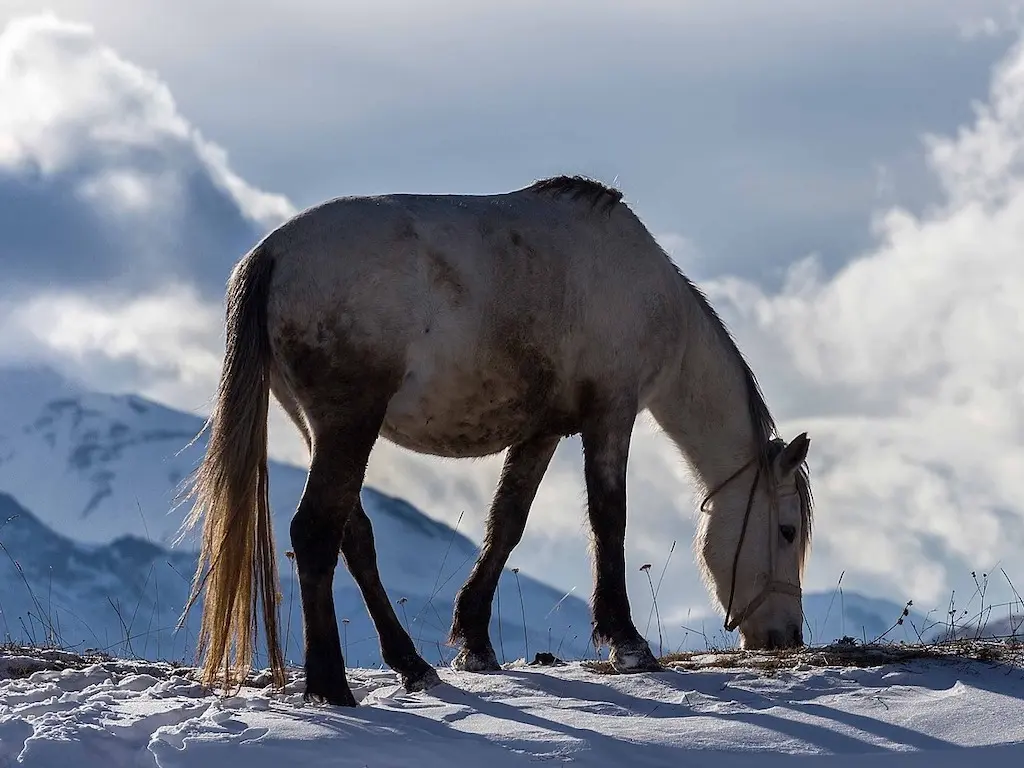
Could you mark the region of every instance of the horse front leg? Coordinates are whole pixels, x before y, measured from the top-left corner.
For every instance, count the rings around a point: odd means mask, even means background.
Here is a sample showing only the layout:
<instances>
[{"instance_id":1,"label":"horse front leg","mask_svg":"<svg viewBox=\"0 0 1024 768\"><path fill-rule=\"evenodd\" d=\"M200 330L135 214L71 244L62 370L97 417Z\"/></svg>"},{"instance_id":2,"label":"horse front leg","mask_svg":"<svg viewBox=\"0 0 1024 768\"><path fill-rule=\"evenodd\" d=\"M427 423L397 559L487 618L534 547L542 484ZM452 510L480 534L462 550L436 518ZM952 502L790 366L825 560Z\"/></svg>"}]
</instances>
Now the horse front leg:
<instances>
[{"instance_id":1,"label":"horse front leg","mask_svg":"<svg viewBox=\"0 0 1024 768\"><path fill-rule=\"evenodd\" d=\"M512 446L509 450L486 523L486 532L480 555L469 578L457 596L449 642L454 645L461 642L463 646L451 664L453 668L470 672L496 671L500 669L489 635L492 604L500 576L512 551L523 535L531 506L560 438L556 436L543 436Z\"/></svg>"},{"instance_id":2,"label":"horse front leg","mask_svg":"<svg viewBox=\"0 0 1024 768\"><path fill-rule=\"evenodd\" d=\"M617 672L655 671L661 668L647 642L640 634L632 621L626 587L625 555L626 505L626 472L630 441L635 412L620 409L594 417L582 433L584 453L584 470L588 499L588 515L594 539L594 588L592 605L594 620L593 638L596 645L607 643L610 647L609 661Z\"/></svg>"}]
</instances>

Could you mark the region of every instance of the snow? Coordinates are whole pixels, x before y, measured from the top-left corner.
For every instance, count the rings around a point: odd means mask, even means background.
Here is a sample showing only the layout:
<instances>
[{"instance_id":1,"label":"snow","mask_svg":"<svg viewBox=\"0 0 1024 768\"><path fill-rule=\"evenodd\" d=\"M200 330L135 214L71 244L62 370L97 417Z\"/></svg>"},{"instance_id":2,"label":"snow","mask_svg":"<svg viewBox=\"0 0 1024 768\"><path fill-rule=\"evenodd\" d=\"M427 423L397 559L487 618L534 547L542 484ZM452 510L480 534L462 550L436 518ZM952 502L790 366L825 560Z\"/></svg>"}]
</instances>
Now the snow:
<instances>
[{"instance_id":1,"label":"snow","mask_svg":"<svg viewBox=\"0 0 1024 768\"><path fill-rule=\"evenodd\" d=\"M920 660L862 668L813 664L796 657L773 671L747 667L714 666L725 657L694 658L690 668L671 668L659 673L627 676L603 674L584 663L539 667L517 662L494 674L469 674L441 668L442 685L423 693L406 694L391 670L349 669L350 683L360 706L350 709L304 704L299 672L281 694L252 685L229 697L213 695L188 679L191 670L162 664L82 659L80 669L66 668L72 655L55 653L48 662L12 649L0 664L0 766L160 766L164 768L201 768L245 761L246 768L341 766L521 766L545 761L580 766L771 766L796 757L799 765L855 766L870 755L895 768L939 768L973 762L1019 764L1024 755L1024 667L956 658Z\"/></svg>"},{"instance_id":2,"label":"snow","mask_svg":"<svg viewBox=\"0 0 1024 768\"><path fill-rule=\"evenodd\" d=\"M788 755L804 765L861 766L867 753L895 768L939 768L966 760L1021 762L1024 752L1024 668L962 659L876 659L852 667L815 649L786 658L741 654L744 666L737 667L726 636L709 638L723 648L660 673L631 676L604 675L590 666L588 584L569 594L522 573L504 572L490 632L501 660L552 650L570 663L555 667L512 662L497 674L458 673L443 666L455 652L443 644L455 597L478 553L474 542L402 501L365 487L364 504L373 521L383 582L426 659L441 666L442 687L408 695L391 669L380 667L378 639L350 576L340 567L334 584L351 686L360 706L354 710L306 705L302 700L300 613L282 535L306 474L300 468L274 463L271 468L289 660L297 670L283 695L254 684L225 699L205 690L190 679L197 611L182 631L173 632L195 562L191 547L167 548L180 517L168 513L173 488L202 452L202 441L183 454L176 453L202 426L197 418L135 398L85 392L50 373L0 369L0 642L57 643L63 650L0 646L0 766L173 766L203 768L244 759L247 768L290 764L309 766L513 766L551 762L585 766L771 766ZM849 634L867 639L893 626L902 605L848 593L805 595L808 624L818 645ZM913 613L888 639L914 642L923 617ZM634 614L645 616L650 606L637 595ZM71 652L92 647L122 658ZM687 647L703 647L701 635L692 634Z\"/></svg>"}]
</instances>

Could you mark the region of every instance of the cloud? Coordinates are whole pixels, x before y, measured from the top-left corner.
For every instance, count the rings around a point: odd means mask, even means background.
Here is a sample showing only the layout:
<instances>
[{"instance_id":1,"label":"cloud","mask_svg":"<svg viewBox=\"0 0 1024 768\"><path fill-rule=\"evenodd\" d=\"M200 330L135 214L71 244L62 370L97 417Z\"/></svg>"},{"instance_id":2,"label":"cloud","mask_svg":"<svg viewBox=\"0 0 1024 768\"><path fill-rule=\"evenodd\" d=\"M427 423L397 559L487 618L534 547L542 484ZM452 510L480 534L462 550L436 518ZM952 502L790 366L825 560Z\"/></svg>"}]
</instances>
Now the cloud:
<instances>
[{"instance_id":1,"label":"cloud","mask_svg":"<svg viewBox=\"0 0 1024 768\"><path fill-rule=\"evenodd\" d=\"M966 40L975 40L981 38L992 38L1013 35L1021 26L1021 12L1024 7L1019 1L1015 0L987 9L974 9L974 13L961 17L958 23L960 34Z\"/></svg>"},{"instance_id":2,"label":"cloud","mask_svg":"<svg viewBox=\"0 0 1024 768\"><path fill-rule=\"evenodd\" d=\"M1022 269L1016 246L1024 229L1021 158L1024 147L1024 55L1018 45L995 70L989 104L958 134L927 139L929 167L942 200L923 214L897 207L878 212L871 247L842 268L830 254L793 263L777 291L744 275L714 275L710 269L733 269L714 243L682 226L660 228L665 244L711 294L751 359L787 437L806 429L812 434L812 473L820 512L810 587L828 589L845 569L844 586L924 603L939 601L962 574L1022 551L1020 440L1024 431L1024 372L1020 361ZM0 113L0 251L8 281L0 292L0 347L9 361L40 357L102 389L132 390L189 410L204 410L215 388L221 350L221 289L231 264L268 227L295 208L286 198L259 190L230 169L225 151L208 142L180 113L165 83L98 42L89 28L43 16L11 23L0 36L0 102L17 106ZM632 566L651 561L659 571L674 539L678 544L659 600L664 618L705 610L705 594L690 557L694 502L682 462L665 438L643 419L636 428L628 481L630 590L638 616L646 612L647 580ZM556 455L513 563L586 596L591 587L579 440L567 440ZM373 455L367 481L408 498L433 515L479 537L502 459L459 462L422 458L380 442ZM793 217L820 198L839 208L846 203L810 184L829 181L823 171L788 198L766 184ZM275 455L306 461L299 437L277 408L271 421ZM791 158L757 146L750 157L786 170ZM717 215L743 222L756 239L760 230L734 208ZM644 212L656 207L649 189L635 205ZM294 142L282 145L280 162L291 161ZM365 145L350 141L339 152L360 153ZM887 195L901 192L886 173Z\"/></svg>"},{"instance_id":3,"label":"cloud","mask_svg":"<svg viewBox=\"0 0 1024 768\"><path fill-rule=\"evenodd\" d=\"M143 391L151 398L199 407L209 404L211 383L220 375L223 314L219 307L201 299L190 286L173 284L158 292L140 295L112 305L74 291L43 291L21 301L0 302L0 366L44 362L78 379L91 382L123 380L131 391Z\"/></svg>"},{"instance_id":4,"label":"cloud","mask_svg":"<svg viewBox=\"0 0 1024 768\"><path fill-rule=\"evenodd\" d=\"M167 86L154 75L126 61L97 40L90 26L62 21L50 14L12 20L0 34L0 184L0 226L5 232L0 246L8 291L33 285L101 285L105 288L148 289L171 277L207 286L222 285L231 263L264 231L295 211L288 199L253 188L230 169L225 151L204 139L180 114Z\"/></svg>"},{"instance_id":5,"label":"cloud","mask_svg":"<svg viewBox=\"0 0 1024 768\"><path fill-rule=\"evenodd\" d=\"M285 193L300 206L340 194L392 191L496 191L556 172L587 172L621 184L655 230L683 232L726 271L772 281L793 258L818 249L830 269L869 241L864 223L876 197L875 165L892 167L901 199L916 206L931 202L933 181L918 165L921 125L947 131L965 118L968 100L982 85L1004 41L984 36L964 45L958 29L975 19L1000 19L1005 0L834 0L684 2L652 0L630 3L581 0L427 4L404 0L373 3L254 0L241 15L233 2L206 3L201 25L188 5L166 0L113 4L106 0L48 0L58 14L91 20L101 36L127 58L159 72L190 119L231 149L234 164L250 180ZM7 0L0 15L23 12L30 0ZM942 81L942 90L921 85Z\"/></svg>"},{"instance_id":6,"label":"cloud","mask_svg":"<svg viewBox=\"0 0 1024 768\"><path fill-rule=\"evenodd\" d=\"M737 335L783 407L789 432L808 428L812 436L812 470L822 518L814 571L820 577L841 566L853 582L931 603L949 595L950 589L1000 562L1019 569L1024 545L1024 357L1020 353L1024 330L1024 257L1024 43L1018 42L994 70L987 104L977 106L975 120L952 136L927 136L929 164L942 188L943 203L919 217L895 206L876 217L877 244L827 279L813 257L792 265L783 290L772 295L747 280L722 278L704 285L736 327Z\"/></svg>"}]
</instances>

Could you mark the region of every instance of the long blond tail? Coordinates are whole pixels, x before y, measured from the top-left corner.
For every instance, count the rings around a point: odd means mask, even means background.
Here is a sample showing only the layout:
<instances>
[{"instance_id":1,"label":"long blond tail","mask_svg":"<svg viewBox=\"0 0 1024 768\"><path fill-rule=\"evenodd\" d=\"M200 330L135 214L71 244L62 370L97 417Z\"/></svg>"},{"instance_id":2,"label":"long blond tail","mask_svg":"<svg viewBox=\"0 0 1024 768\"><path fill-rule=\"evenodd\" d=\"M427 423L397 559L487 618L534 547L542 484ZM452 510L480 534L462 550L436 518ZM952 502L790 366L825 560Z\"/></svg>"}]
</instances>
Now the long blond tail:
<instances>
[{"instance_id":1,"label":"long blond tail","mask_svg":"<svg viewBox=\"0 0 1024 768\"><path fill-rule=\"evenodd\" d=\"M269 395L270 344L266 323L268 294L274 259L259 245L239 262L228 281L226 320L226 348L216 404L207 424L211 431L205 457L195 473L189 494L196 502L183 526L182 535L203 519L202 540L199 561L185 615L206 587L196 654L205 656L201 663L202 683L213 687L219 680L228 689L241 683L251 669L255 643L257 614L262 612L273 682L278 689L284 685L284 665L278 630L279 584L268 492L267 453Z\"/></svg>"}]
</instances>

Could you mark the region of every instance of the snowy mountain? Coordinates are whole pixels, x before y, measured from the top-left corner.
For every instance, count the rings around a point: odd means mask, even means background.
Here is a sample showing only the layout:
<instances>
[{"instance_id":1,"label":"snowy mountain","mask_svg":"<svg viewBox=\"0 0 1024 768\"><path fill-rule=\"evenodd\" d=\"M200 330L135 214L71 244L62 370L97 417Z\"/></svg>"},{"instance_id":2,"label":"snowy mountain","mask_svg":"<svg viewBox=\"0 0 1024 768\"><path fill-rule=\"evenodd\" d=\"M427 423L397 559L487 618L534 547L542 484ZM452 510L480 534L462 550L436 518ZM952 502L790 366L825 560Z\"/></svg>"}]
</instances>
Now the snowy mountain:
<instances>
[{"instance_id":1,"label":"snowy mountain","mask_svg":"<svg viewBox=\"0 0 1024 768\"><path fill-rule=\"evenodd\" d=\"M134 536L123 536L103 545L81 544L48 528L10 496L0 492L0 641L29 642L79 650L93 649L127 657L193 662L199 610L191 612L183 629L175 630L196 563L193 553L169 550ZM423 525L415 510L367 490L368 514L380 518L392 513L410 523L409 533L403 543L420 545L421 558L404 564L404 574L392 568L384 582L395 599L406 598L398 611L428 661L446 663L455 653L443 645L452 612L452 598L471 567L475 548L459 536ZM552 611L562 594L520 573L524 608L520 607L513 574L507 574L501 583L502 613L500 644L496 617L492 622L492 637L499 655L511 659L524 656L522 610L526 610L530 653L548 649L548 625L561 654L577 658L586 652L586 632L568 631L568 624L589 629L589 609L578 599L568 598ZM377 637L356 587L341 565L335 583L335 597L349 664L368 666L381 664ZM286 653L291 663L301 663L301 612L296 579L286 569L282 574L282 619L287 638ZM435 553L440 561L450 540L452 544L447 566L440 570L431 560ZM435 579L444 582L431 601Z\"/></svg>"},{"instance_id":2,"label":"snowy mountain","mask_svg":"<svg viewBox=\"0 0 1024 768\"><path fill-rule=\"evenodd\" d=\"M22 640L41 637L50 610L59 618L63 643L138 653L191 657L199 610L192 611L186 629L172 633L194 569L193 536L171 551L170 547L187 507L173 509L176 490L201 457L207 435L185 449L201 429L203 420L136 397L83 392L50 370L0 369L0 494L0 539L10 554L0 564L5 633ZM443 645L451 619L453 598L471 570L479 549L469 538L429 518L405 502L367 487L362 492L364 507L373 522L382 580L395 602L405 597L397 611L428 660L444 662L455 653ZM500 624L496 604L490 628L498 656L511 659L549 647L573 658L585 655L590 628L590 606L523 573L505 572L499 584ZM293 588L288 550L288 525L305 481L304 469L271 461L270 488L284 599L282 622L291 629L289 657L301 660L301 622L298 590ZM377 639L356 586L341 563L334 582L338 613L353 663L379 663ZM131 626L132 649L124 642L125 626ZM524 648L523 613L528 630L528 645ZM25 577L12 566L11 557L20 563Z\"/></svg>"},{"instance_id":3,"label":"snowy mountain","mask_svg":"<svg viewBox=\"0 0 1024 768\"><path fill-rule=\"evenodd\" d=\"M206 435L189 445L204 425L201 419L134 396L115 396L86 391L47 369L0 369L0 494L0 538L10 557L0 553L0 632L23 641L44 637L49 613L67 646L104 648L156 658L191 658L198 610L179 634L173 632L195 566L192 537L173 550L169 548L188 507L174 508L175 491L202 456ZM393 600L405 599L397 610L428 659L444 662L454 654L444 644L455 594L467 577L477 554L476 543L404 502L366 486L363 503L373 522L382 578ZM589 655L590 609L584 601L519 572L503 574L493 619L490 629L499 657L516 658L540 650L554 650L567 659ZM831 592L805 595L809 639L818 645L846 636L871 640L891 628L903 609L902 602ZM301 660L300 608L291 579L291 562L286 559L288 524L306 478L302 468L271 461L270 491L279 553L289 657ZM376 636L351 576L339 565L334 591L353 663L379 663ZM728 647L736 642L736 634L723 635L717 617L705 620L706 634L666 626L664 650ZM643 631L648 604L637 594L633 611ZM911 627L901 625L887 638L915 640ZM523 612L528 630L528 649L523 644ZM657 640L657 628L652 623L647 636ZM23 574L13 567L11 557L21 564Z\"/></svg>"}]
</instances>

